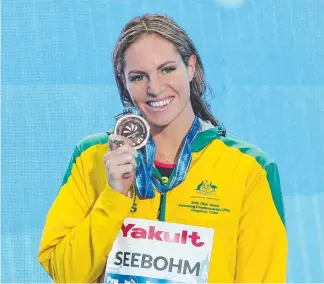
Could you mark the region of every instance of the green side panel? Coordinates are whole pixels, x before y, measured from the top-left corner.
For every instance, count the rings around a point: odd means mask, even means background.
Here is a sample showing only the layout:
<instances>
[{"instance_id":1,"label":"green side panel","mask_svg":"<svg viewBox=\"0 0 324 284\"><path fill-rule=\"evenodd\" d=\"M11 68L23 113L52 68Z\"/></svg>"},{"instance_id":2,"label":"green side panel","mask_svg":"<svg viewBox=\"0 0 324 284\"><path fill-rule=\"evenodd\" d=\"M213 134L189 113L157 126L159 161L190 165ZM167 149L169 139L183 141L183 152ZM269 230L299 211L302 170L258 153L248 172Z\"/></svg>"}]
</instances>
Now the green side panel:
<instances>
[{"instance_id":1,"label":"green side panel","mask_svg":"<svg viewBox=\"0 0 324 284\"><path fill-rule=\"evenodd\" d=\"M268 182L271 190L273 200L279 215L284 225L286 226L285 221L285 214L283 200L281 188L280 178L277 165L274 162L266 167L267 177Z\"/></svg>"}]
</instances>

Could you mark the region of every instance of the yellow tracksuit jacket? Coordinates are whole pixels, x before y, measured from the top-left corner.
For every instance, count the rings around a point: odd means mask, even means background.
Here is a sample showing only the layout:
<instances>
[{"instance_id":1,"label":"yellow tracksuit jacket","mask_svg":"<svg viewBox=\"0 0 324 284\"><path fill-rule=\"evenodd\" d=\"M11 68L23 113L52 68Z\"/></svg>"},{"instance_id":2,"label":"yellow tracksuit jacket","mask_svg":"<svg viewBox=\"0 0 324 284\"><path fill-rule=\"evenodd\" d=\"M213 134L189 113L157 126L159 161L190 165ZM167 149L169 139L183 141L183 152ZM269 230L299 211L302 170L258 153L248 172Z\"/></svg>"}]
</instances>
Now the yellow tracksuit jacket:
<instances>
[{"instance_id":1,"label":"yellow tracksuit jacket","mask_svg":"<svg viewBox=\"0 0 324 284\"><path fill-rule=\"evenodd\" d=\"M38 258L43 267L56 282L103 282L106 260L125 217L139 218L214 228L215 232L209 271L208 282L286 282L287 241L280 181L276 164L260 150L230 135L220 136L214 127L198 134L192 145L192 161L186 179L179 185L162 196L156 191L155 198L149 199L129 198L113 190L108 184L103 158L108 149L108 137L106 133L89 136L77 144L58 195L48 213L41 241Z\"/></svg>"}]
</instances>

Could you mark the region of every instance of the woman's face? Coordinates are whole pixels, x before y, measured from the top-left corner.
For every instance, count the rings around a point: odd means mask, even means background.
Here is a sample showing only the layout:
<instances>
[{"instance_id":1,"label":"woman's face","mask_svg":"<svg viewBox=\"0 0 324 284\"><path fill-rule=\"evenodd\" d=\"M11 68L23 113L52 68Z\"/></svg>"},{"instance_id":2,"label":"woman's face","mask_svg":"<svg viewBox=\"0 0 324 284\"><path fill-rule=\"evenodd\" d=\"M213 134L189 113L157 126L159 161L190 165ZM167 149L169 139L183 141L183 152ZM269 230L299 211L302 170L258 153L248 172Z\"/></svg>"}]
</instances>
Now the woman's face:
<instances>
[{"instance_id":1,"label":"woman's face","mask_svg":"<svg viewBox=\"0 0 324 284\"><path fill-rule=\"evenodd\" d=\"M151 126L159 127L163 127L168 125L177 119L184 121L193 119L194 115L190 101L190 86L189 84L193 77L195 70L196 58L193 54L190 58L188 67L185 66L180 55L172 43L161 37L155 34L150 34L141 37L128 47L125 53L125 68L124 68L126 83L126 87L131 97L134 104L147 120Z\"/></svg>"}]
</instances>

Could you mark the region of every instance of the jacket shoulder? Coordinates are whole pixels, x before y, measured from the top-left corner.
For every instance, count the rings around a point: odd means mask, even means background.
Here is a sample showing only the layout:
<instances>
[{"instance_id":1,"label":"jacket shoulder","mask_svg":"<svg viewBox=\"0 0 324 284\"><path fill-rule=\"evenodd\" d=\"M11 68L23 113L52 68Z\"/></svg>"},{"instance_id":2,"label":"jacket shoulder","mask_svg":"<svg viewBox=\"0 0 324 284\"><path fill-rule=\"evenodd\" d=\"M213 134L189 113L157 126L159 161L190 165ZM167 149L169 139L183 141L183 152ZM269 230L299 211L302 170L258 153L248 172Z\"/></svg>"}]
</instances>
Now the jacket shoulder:
<instances>
[{"instance_id":1,"label":"jacket shoulder","mask_svg":"<svg viewBox=\"0 0 324 284\"><path fill-rule=\"evenodd\" d=\"M220 137L220 139L227 147L234 148L238 149L241 153L252 157L255 159L262 168L265 168L272 164L275 164L274 160L264 151L258 147L233 135L227 133L225 137Z\"/></svg>"},{"instance_id":2,"label":"jacket shoulder","mask_svg":"<svg viewBox=\"0 0 324 284\"><path fill-rule=\"evenodd\" d=\"M80 154L85 151L89 148L96 145L109 143L108 142L108 137L109 133L95 133L97 134L92 134L85 137L78 142L76 146L76 149Z\"/></svg>"}]
</instances>

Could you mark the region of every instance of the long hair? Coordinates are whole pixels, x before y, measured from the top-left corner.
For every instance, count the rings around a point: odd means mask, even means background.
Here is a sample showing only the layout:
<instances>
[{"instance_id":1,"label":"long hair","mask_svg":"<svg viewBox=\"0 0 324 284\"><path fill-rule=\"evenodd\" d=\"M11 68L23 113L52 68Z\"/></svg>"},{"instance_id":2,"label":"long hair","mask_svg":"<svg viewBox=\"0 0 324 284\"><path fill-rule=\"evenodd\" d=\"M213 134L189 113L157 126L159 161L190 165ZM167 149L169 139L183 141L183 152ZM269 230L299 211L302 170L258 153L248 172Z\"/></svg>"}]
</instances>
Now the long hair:
<instances>
[{"instance_id":1,"label":"long hair","mask_svg":"<svg viewBox=\"0 0 324 284\"><path fill-rule=\"evenodd\" d=\"M114 73L123 106L133 106L133 104L129 93L126 88L125 83L124 68L125 64L124 59L124 53L129 46L140 37L145 34L150 34L154 33L173 43L182 58L184 63L188 68L189 59L191 55L195 55L197 59L196 64L196 69L192 80L190 83L190 98L194 113L203 120L209 121L215 126L220 126L219 121L215 118L202 98L207 88L212 93L210 86L206 83L203 65L195 46L185 31L170 18L167 16L159 14L147 14L141 17L137 17L128 22L122 30L112 53L112 61L114 68Z\"/></svg>"}]
</instances>

